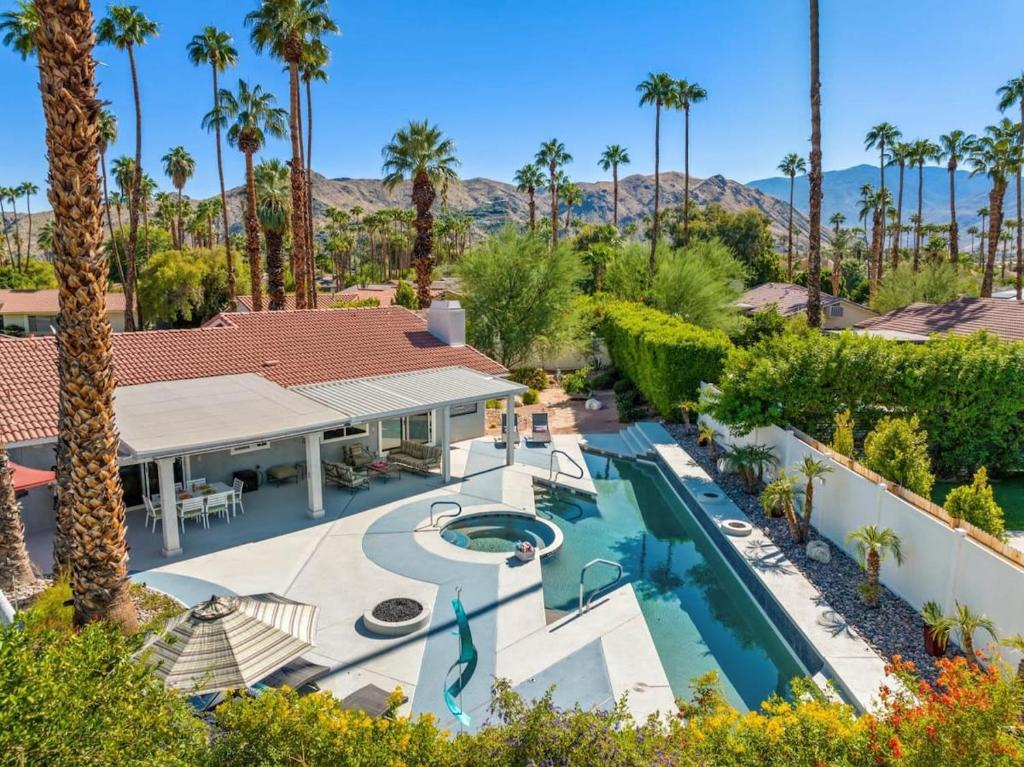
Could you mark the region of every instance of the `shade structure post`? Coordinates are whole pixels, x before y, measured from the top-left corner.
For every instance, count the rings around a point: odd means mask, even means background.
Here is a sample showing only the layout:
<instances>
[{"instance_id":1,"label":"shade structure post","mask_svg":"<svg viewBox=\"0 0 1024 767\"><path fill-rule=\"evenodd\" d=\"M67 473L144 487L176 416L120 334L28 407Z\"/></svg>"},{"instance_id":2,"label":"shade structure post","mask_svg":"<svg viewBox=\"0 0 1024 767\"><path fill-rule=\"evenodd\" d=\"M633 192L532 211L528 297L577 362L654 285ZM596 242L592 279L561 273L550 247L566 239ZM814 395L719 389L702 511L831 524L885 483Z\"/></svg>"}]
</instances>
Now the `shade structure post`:
<instances>
[{"instance_id":1,"label":"shade structure post","mask_svg":"<svg viewBox=\"0 0 1024 767\"><path fill-rule=\"evenodd\" d=\"M178 556L182 553L179 534L177 508L177 494L175 490L174 471L174 457L157 459L159 488L161 501L162 527L163 544L162 551L163 556L168 557Z\"/></svg>"},{"instance_id":2,"label":"shade structure post","mask_svg":"<svg viewBox=\"0 0 1024 767\"><path fill-rule=\"evenodd\" d=\"M451 410L450 406L445 406L440 408L439 421L441 456L441 460L442 478L445 483L449 482L451 478L451 425L450 416Z\"/></svg>"},{"instance_id":3,"label":"shade structure post","mask_svg":"<svg viewBox=\"0 0 1024 767\"><path fill-rule=\"evenodd\" d=\"M514 464L515 452L516 425L515 404L515 395L511 394L506 396L506 466L511 466Z\"/></svg>"},{"instance_id":4,"label":"shade structure post","mask_svg":"<svg viewBox=\"0 0 1024 767\"><path fill-rule=\"evenodd\" d=\"M312 519L318 519L324 517L323 498L323 491L320 446L321 433L305 434L306 474L308 502L307 516Z\"/></svg>"}]
</instances>

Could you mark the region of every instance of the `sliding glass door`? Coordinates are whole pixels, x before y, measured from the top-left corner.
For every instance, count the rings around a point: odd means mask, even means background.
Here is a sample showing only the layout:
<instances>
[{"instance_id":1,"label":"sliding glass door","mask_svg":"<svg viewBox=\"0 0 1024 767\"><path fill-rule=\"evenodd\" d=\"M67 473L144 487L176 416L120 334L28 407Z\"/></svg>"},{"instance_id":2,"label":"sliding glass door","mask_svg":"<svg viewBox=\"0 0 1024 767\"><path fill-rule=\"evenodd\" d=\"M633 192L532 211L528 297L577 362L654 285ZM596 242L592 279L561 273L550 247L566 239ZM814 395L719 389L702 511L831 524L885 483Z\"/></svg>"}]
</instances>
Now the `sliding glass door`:
<instances>
[{"instance_id":1,"label":"sliding glass door","mask_svg":"<svg viewBox=\"0 0 1024 767\"><path fill-rule=\"evenodd\" d=\"M429 443L432 439L432 415L429 411L396 418L381 420L381 438L380 451L386 451L398 448L402 440L420 443Z\"/></svg>"}]
</instances>

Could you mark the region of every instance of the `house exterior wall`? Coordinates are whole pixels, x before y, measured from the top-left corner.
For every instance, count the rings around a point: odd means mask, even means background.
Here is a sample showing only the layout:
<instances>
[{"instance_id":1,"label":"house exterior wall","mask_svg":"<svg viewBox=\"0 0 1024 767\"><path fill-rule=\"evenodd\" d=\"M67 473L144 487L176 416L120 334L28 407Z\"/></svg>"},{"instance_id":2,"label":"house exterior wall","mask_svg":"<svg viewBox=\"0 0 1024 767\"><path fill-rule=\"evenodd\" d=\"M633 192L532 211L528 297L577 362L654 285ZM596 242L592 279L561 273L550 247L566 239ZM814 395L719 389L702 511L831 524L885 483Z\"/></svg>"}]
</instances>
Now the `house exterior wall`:
<instances>
[{"instance_id":1,"label":"house exterior wall","mask_svg":"<svg viewBox=\"0 0 1024 767\"><path fill-rule=\"evenodd\" d=\"M3 325L10 325L22 328L26 334L41 335L51 335L47 327L56 324L56 314L32 314L34 315L0 313L0 319ZM124 332L124 311L108 311L107 317L114 332ZM31 328L30 317L34 320L38 329L33 331Z\"/></svg>"},{"instance_id":2,"label":"house exterior wall","mask_svg":"<svg viewBox=\"0 0 1024 767\"><path fill-rule=\"evenodd\" d=\"M840 317L834 317L829 314L829 307L823 307L823 328L827 330L837 330L849 328L861 321L877 316L876 313L867 308L852 302L841 302L839 305L843 308L843 315Z\"/></svg>"},{"instance_id":3,"label":"house exterior wall","mask_svg":"<svg viewBox=\"0 0 1024 767\"><path fill-rule=\"evenodd\" d=\"M476 409L472 412L465 412L457 415L460 411L459 407L454 407L450 418L451 442L458 442L483 436L485 432L485 401L474 403ZM468 406L464 409L468 411L472 406Z\"/></svg>"}]
</instances>

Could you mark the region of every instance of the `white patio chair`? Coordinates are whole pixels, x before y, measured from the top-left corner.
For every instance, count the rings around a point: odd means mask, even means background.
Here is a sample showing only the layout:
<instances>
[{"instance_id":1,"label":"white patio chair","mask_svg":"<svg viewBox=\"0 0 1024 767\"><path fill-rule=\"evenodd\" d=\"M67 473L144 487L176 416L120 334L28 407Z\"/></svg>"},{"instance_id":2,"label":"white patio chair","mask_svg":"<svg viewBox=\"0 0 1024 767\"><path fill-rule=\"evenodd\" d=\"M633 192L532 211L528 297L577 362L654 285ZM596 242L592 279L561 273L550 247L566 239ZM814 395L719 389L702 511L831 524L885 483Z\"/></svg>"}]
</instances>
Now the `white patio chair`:
<instances>
[{"instance_id":1,"label":"white patio chair","mask_svg":"<svg viewBox=\"0 0 1024 767\"><path fill-rule=\"evenodd\" d=\"M244 481L236 477L233 481L232 499L233 515L237 515L239 509L244 516L245 511L242 499L244 488Z\"/></svg>"},{"instance_id":2,"label":"white patio chair","mask_svg":"<svg viewBox=\"0 0 1024 767\"><path fill-rule=\"evenodd\" d=\"M175 482L177 483L174 483L174 490L177 492L181 492L184 488L183 483L179 482Z\"/></svg>"},{"instance_id":3,"label":"white patio chair","mask_svg":"<svg viewBox=\"0 0 1024 767\"><path fill-rule=\"evenodd\" d=\"M206 509L206 499L202 497L190 498L182 500L178 506L178 512L181 523L182 531L184 531L184 524L186 519L198 519L204 527L208 527L208 519Z\"/></svg>"},{"instance_id":4,"label":"white patio chair","mask_svg":"<svg viewBox=\"0 0 1024 767\"><path fill-rule=\"evenodd\" d=\"M207 485L207 479L204 477L200 478L194 478L189 481L189 487L193 489L202 486Z\"/></svg>"},{"instance_id":5,"label":"white patio chair","mask_svg":"<svg viewBox=\"0 0 1024 767\"><path fill-rule=\"evenodd\" d=\"M143 496L143 501L146 511L146 517L145 524L148 529L152 519L152 524L153 532L155 533L157 523L162 521L162 515L160 511L156 509L152 500L148 497Z\"/></svg>"},{"instance_id":6,"label":"white patio chair","mask_svg":"<svg viewBox=\"0 0 1024 767\"><path fill-rule=\"evenodd\" d=\"M206 508L207 520L212 516L223 516L230 525L230 511L229 504L234 491L229 491L211 495L206 497Z\"/></svg>"}]
</instances>

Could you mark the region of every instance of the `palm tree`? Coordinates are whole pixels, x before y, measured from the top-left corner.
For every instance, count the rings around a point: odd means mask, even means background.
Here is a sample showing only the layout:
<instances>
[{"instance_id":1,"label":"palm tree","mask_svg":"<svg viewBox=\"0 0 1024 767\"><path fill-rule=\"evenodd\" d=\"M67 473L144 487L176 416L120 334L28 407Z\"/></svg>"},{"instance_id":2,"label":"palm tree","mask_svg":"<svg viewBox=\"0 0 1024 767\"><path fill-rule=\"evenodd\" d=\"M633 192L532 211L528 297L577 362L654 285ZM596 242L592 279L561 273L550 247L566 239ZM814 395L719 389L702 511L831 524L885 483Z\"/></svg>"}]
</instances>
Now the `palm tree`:
<instances>
[{"instance_id":1,"label":"palm tree","mask_svg":"<svg viewBox=\"0 0 1024 767\"><path fill-rule=\"evenodd\" d=\"M574 205L579 205L583 200L583 195L582 191L578 185L566 179L563 189L562 196L566 206L565 228L568 235L570 229L572 209Z\"/></svg>"},{"instance_id":2,"label":"palm tree","mask_svg":"<svg viewBox=\"0 0 1024 767\"><path fill-rule=\"evenodd\" d=\"M971 245L970 247L972 253L974 249L974 240L979 231L978 226L969 226L966 231L971 237Z\"/></svg>"},{"instance_id":3,"label":"palm tree","mask_svg":"<svg viewBox=\"0 0 1024 767\"><path fill-rule=\"evenodd\" d=\"M886 152L886 145L892 146L903 135L893 124L882 122L871 128L865 138L865 145L866 149L878 148L880 160L880 193L884 197L886 188L884 171L888 156ZM881 215L880 236L878 240L878 247L884 247L885 239L885 216ZM871 255L878 265L877 270L876 280L881 280L882 262L881 253Z\"/></svg>"},{"instance_id":4,"label":"palm tree","mask_svg":"<svg viewBox=\"0 0 1024 767\"><path fill-rule=\"evenodd\" d=\"M535 163L522 166L515 174L514 179L517 191L528 193L529 217L529 227L532 232L535 228L536 204L535 197L537 189L543 187L545 179L540 169Z\"/></svg>"},{"instance_id":5,"label":"palm tree","mask_svg":"<svg viewBox=\"0 0 1024 767\"><path fill-rule=\"evenodd\" d=\"M648 283L653 282L655 267L656 252L659 236L660 172L660 117L662 107L671 108L678 106L678 94L675 80L669 74L663 73L649 73L648 78L637 86L637 90L641 95L639 105L643 106L651 104L655 105L656 111L655 136L655 187L652 226L651 248L648 269Z\"/></svg>"},{"instance_id":6,"label":"palm tree","mask_svg":"<svg viewBox=\"0 0 1024 767\"><path fill-rule=\"evenodd\" d=\"M838 296L840 293L841 281L841 269L842 265L843 249L840 237L841 226L846 220L845 216L841 211L837 211L830 217L829 222L833 227L833 252L831 282L831 287L833 295ZM849 231L847 234L846 242L849 242Z\"/></svg>"},{"instance_id":7,"label":"palm tree","mask_svg":"<svg viewBox=\"0 0 1024 767\"><path fill-rule=\"evenodd\" d=\"M247 15L245 20L250 29L250 38L254 48L259 53L268 50L273 57L286 63L289 75L289 131L291 140L292 230L292 268L296 291L296 308L306 309L316 285L307 284L307 259L312 257L307 248L305 188L307 180L304 168L300 119L300 68L306 46L326 34L339 32L339 28L329 15L327 0L263 0L258 8Z\"/></svg>"},{"instance_id":8,"label":"palm tree","mask_svg":"<svg viewBox=\"0 0 1024 767\"><path fill-rule=\"evenodd\" d=\"M25 542L24 531L20 505L17 499L13 479L13 471L4 445L0 443L0 590L10 594L31 589L36 580Z\"/></svg>"},{"instance_id":9,"label":"palm tree","mask_svg":"<svg viewBox=\"0 0 1024 767\"><path fill-rule=\"evenodd\" d=\"M798 470L805 480L803 515L801 521L799 542L804 542L809 538L810 522L813 510L814 484L816 480L823 485L825 476L833 471L831 467L822 461L816 459L809 453L798 466Z\"/></svg>"},{"instance_id":10,"label":"palm tree","mask_svg":"<svg viewBox=\"0 0 1024 767\"><path fill-rule=\"evenodd\" d=\"M89 3L70 6L61 0L34 0L41 22L36 38L46 135L50 193L59 246L54 261L60 295L56 345L59 388L58 459L59 515L70 510L70 520L58 520L59 527L69 521L71 581L76 626L99 618L114 621L130 632L137 628L137 617L128 589L123 496L117 461L118 441L114 418L114 381L110 326L105 314L106 262L101 252L102 230L98 145L99 114L93 50L93 20ZM74 398L74 418L69 415L71 392Z\"/></svg>"},{"instance_id":11,"label":"palm tree","mask_svg":"<svg viewBox=\"0 0 1024 767\"><path fill-rule=\"evenodd\" d=\"M902 208L904 188L905 170L907 162L911 160L913 152L913 145L907 142L897 141L892 144L888 164L898 166L899 171L898 182L898 189L896 197L896 219L895 228L896 232L891 251L891 268L895 270L899 266L900 248L900 233L902 229Z\"/></svg>"},{"instance_id":12,"label":"palm tree","mask_svg":"<svg viewBox=\"0 0 1024 767\"><path fill-rule=\"evenodd\" d=\"M705 101L707 97L707 91L697 83L691 83L684 79L679 79L676 84L676 97L677 107L684 112L684 182L683 241L684 245L689 243L689 184L690 180L689 171L689 129L690 109L691 105Z\"/></svg>"},{"instance_id":13,"label":"palm tree","mask_svg":"<svg viewBox=\"0 0 1024 767\"><path fill-rule=\"evenodd\" d=\"M983 614L976 613L968 606L956 601L955 606L955 614L949 618L950 628L959 634L961 647L969 661L976 662L977 656L974 645L974 634L980 630L986 631L994 640L998 639L993 621Z\"/></svg>"},{"instance_id":14,"label":"palm tree","mask_svg":"<svg viewBox=\"0 0 1024 767\"><path fill-rule=\"evenodd\" d=\"M6 199L12 205L12 213L14 221L14 238L16 251L17 265L21 269L22 261L22 250L21 246L22 242L18 224L18 216L16 206L17 200L20 195L19 186L5 188Z\"/></svg>"},{"instance_id":15,"label":"palm tree","mask_svg":"<svg viewBox=\"0 0 1024 767\"><path fill-rule=\"evenodd\" d=\"M572 157L566 150L563 143L553 138L548 141L542 143L535 157L535 162L539 167L548 169L548 191L551 196L551 216L552 248L558 243L558 172L566 164L572 161Z\"/></svg>"},{"instance_id":16,"label":"palm tree","mask_svg":"<svg viewBox=\"0 0 1024 767\"><path fill-rule=\"evenodd\" d=\"M284 238L288 231L289 213L289 206L291 202L289 169L277 159L259 163L254 170L257 218L263 230L266 244L269 306L269 310L279 310L285 308L285 290L282 254Z\"/></svg>"},{"instance_id":17,"label":"palm tree","mask_svg":"<svg viewBox=\"0 0 1024 767\"><path fill-rule=\"evenodd\" d=\"M237 94L223 88L219 96L220 105L216 112L208 113L204 122L221 117L235 121L228 128L227 139L230 145L238 148L245 156L246 176L246 208L245 213L246 247L250 273L250 287L254 311L262 311L262 294L259 232L253 161L253 156L264 144L267 135L277 138L284 137L286 130L286 111L275 106L276 98L259 85L250 86L240 78L237 88ZM292 187L294 204L294 184L293 180Z\"/></svg>"},{"instance_id":18,"label":"palm tree","mask_svg":"<svg viewBox=\"0 0 1024 767\"><path fill-rule=\"evenodd\" d=\"M781 470L777 478L766 486L762 493L760 498L762 506L769 515L773 514L777 510L781 510L789 528L792 540L799 543L801 539L800 524L795 509L795 501L800 492L795 483L795 479L788 474L785 470Z\"/></svg>"},{"instance_id":19,"label":"palm tree","mask_svg":"<svg viewBox=\"0 0 1024 767\"><path fill-rule=\"evenodd\" d=\"M316 308L317 294L315 283L315 251L312 188L313 173L312 165L313 129L312 81L325 82L329 79L326 68L330 57L330 52L326 44L320 39L312 39L304 46L300 75L305 88L306 102L306 115L307 145L305 161L306 175L305 199L307 207L306 215L308 248L309 254L307 276L312 306Z\"/></svg>"},{"instance_id":20,"label":"palm tree","mask_svg":"<svg viewBox=\"0 0 1024 767\"><path fill-rule=\"evenodd\" d=\"M187 53L190 61L196 66L209 65L212 71L213 93L212 113L219 116L219 89L218 78L220 73L237 64L238 53L229 34L211 26L206 26L202 33L194 36L187 46ZM221 212L228 279L228 288L229 298L233 299L237 293L232 250L229 232L228 214L222 157L221 130L225 123L224 119L212 119L206 126L208 130L212 128L215 134L216 155L220 190Z\"/></svg>"},{"instance_id":21,"label":"palm tree","mask_svg":"<svg viewBox=\"0 0 1024 767\"><path fill-rule=\"evenodd\" d=\"M821 328L821 317L820 272L821 268L821 212L823 192L822 188L821 109L820 57L819 50L819 13L818 0L810 0L809 4L811 141L809 187L809 214L808 293L806 313L810 327Z\"/></svg>"},{"instance_id":22,"label":"palm tree","mask_svg":"<svg viewBox=\"0 0 1024 767\"><path fill-rule=\"evenodd\" d=\"M895 532L888 528L880 529L873 525L868 525L851 532L847 537L847 541L856 545L860 565L865 570L867 579L863 587L863 594L866 605L877 608L880 596L879 577L881 564L890 552L898 566L903 562L901 540Z\"/></svg>"},{"instance_id":23,"label":"palm tree","mask_svg":"<svg viewBox=\"0 0 1024 767\"><path fill-rule=\"evenodd\" d=\"M985 225L985 220L989 215L989 208L986 206L978 209L977 214L980 219L979 245L982 258L984 255L985 244L988 230Z\"/></svg>"},{"instance_id":24,"label":"palm tree","mask_svg":"<svg viewBox=\"0 0 1024 767\"><path fill-rule=\"evenodd\" d=\"M134 175L131 184L129 198L129 236L127 250L127 272L124 287L126 309L125 314L125 330L130 332L135 330L138 229L141 199L142 170L142 108L135 54L136 47L143 45L158 33L158 24L150 20L135 6L116 5L109 7L107 16L100 21L96 29L97 42L111 45L127 53L129 61L132 80L136 123Z\"/></svg>"},{"instance_id":25,"label":"palm tree","mask_svg":"<svg viewBox=\"0 0 1024 767\"><path fill-rule=\"evenodd\" d=\"M874 194L874 188L869 184L865 184L860 187L858 200L859 208L859 217L862 221L862 225L865 244L868 244L868 234L867 217L871 211L869 202Z\"/></svg>"},{"instance_id":26,"label":"palm tree","mask_svg":"<svg viewBox=\"0 0 1024 767\"><path fill-rule=\"evenodd\" d=\"M26 259L31 259L32 255L31 251L33 239L32 238L32 218L30 200L32 195L38 194L39 190L38 186L29 181L24 181L17 189L18 193L25 198L26 204L27 226Z\"/></svg>"},{"instance_id":27,"label":"palm tree","mask_svg":"<svg viewBox=\"0 0 1024 767\"><path fill-rule=\"evenodd\" d=\"M112 220L110 205L110 195L108 189L107 169L105 160L107 151L117 138L117 118L110 110L102 110L99 119L99 131L98 135L100 156L100 162L105 215L107 222L111 249L122 285L125 280L124 267L117 247Z\"/></svg>"},{"instance_id":28,"label":"palm tree","mask_svg":"<svg viewBox=\"0 0 1024 767\"><path fill-rule=\"evenodd\" d=\"M992 182L989 199L990 218L988 232L988 252L985 262L981 291L981 297L991 297L993 286L993 273L1003 221L1003 202L1009 174L1014 172L1019 162L1020 148L1016 141L1017 129L1012 122L1005 117L1001 123L986 128L986 135L977 141L970 158L972 174L985 173Z\"/></svg>"},{"instance_id":29,"label":"palm tree","mask_svg":"<svg viewBox=\"0 0 1024 767\"><path fill-rule=\"evenodd\" d=\"M787 254L787 280L792 282L793 276L793 229L795 176L799 173L806 173L806 161L795 153L790 153L784 157L778 166L778 170L790 178Z\"/></svg>"},{"instance_id":30,"label":"palm tree","mask_svg":"<svg viewBox=\"0 0 1024 767\"><path fill-rule=\"evenodd\" d=\"M1024 71L1020 76L1013 78L997 90L1000 99L998 104L1000 111L1005 111L1015 104L1019 107L1021 120L1018 124L1018 147L1024 150ZM1015 285L1016 289L1016 298L1019 302L1022 298L1022 266L1024 266L1024 254L1022 254L1022 229L1018 227L1016 237L1016 257L1017 265ZM1016 169L1016 217L1018 221L1024 220L1024 211L1022 211L1022 165L1018 163Z\"/></svg>"},{"instance_id":31,"label":"palm tree","mask_svg":"<svg viewBox=\"0 0 1024 767\"><path fill-rule=\"evenodd\" d=\"M165 174L171 179L173 185L177 192L177 214L176 233L174 239L179 249L184 246L184 230L182 197L185 184L195 173L195 160L182 145L173 148L163 156L162 161Z\"/></svg>"},{"instance_id":32,"label":"palm tree","mask_svg":"<svg viewBox=\"0 0 1024 767\"><path fill-rule=\"evenodd\" d=\"M967 134L960 130L954 130L939 137L940 148L939 160L947 159L947 169L949 176L950 219L949 234L949 245L951 262L956 264L959 254L959 233L956 215L955 176L960 160L968 157L972 150L977 137L972 134Z\"/></svg>"},{"instance_id":33,"label":"palm tree","mask_svg":"<svg viewBox=\"0 0 1024 767\"><path fill-rule=\"evenodd\" d=\"M613 226L618 227L618 169L620 165L630 164L630 160L627 149L617 144L612 144L605 147L598 164L605 171L611 170L613 177Z\"/></svg>"},{"instance_id":34,"label":"palm tree","mask_svg":"<svg viewBox=\"0 0 1024 767\"><path fill-rule=\"evenodd\" d=\"M1024 654L1024 635L1020 634L1016 634L999 640L1001 645L1017 651ZM1016 675L1018 686L1024 689L1024 655L1019 659Z\"/></svg>"},{"instance_id":35,"label":"palm tree","mask_svg":"<svg viewBox=\"0 0 1024 767\"><path fill-rule=\"evenodd\" d=\"M3 45L12 49L25 61L36 52L35 35L39 25L39 15L32 0L17 0L14 10L7 11L0 15L0 33Z\"/></svg>"},{"instance_id":36,"label":"palm tree","mask_svg":"<svg viewBox=\"0 0 1024 767\"><path fill-rule=\"evenodd\" d=\"M9 188L0 186L0 227L3 231L6 245L5 260L9 259L13 262L14 252L11 245L10 236L7 230L8 229L6 215L3 204L10 196L10 192Z\"/></svg>"},{"instance_id":37,"label":"palm tree","mask_svg":"<svg viewBox=\"0 0 1024 767\"><path fill-rule=\"evenodd\" d=\"M917 222L915 226L913 260L913 268L916 272L919 266L920 250L922 235L923 176L923 168L926 161L938 161L941 150L938 145L926 139L918 139L911 143L909 155L907 157L912 166L916 165L918 169L917 212Z\"/></svg>"},{"instance_id":38,"label":"palm tree","mask_svg":"<svg viewBox=\"0 0 1024 767\"><path fill-rule=\"evenodd\" d=\"M450 182L457 178L455 169L460 164L455 155L455 143L445 136L436 125L431 126L427 120L413 121L396 132L391 140L383 149L383 186L390 192L407 177L413 181L411 198L416 210L415 226L416 236L413 248L413 262L416 272L418 301L422 310L431 305L430 287L433 264L433 240L432 235L433 217L430 211L436 196L435 187L440 186L444 197Z\"/></svg>"}]
</instances>

